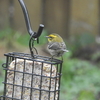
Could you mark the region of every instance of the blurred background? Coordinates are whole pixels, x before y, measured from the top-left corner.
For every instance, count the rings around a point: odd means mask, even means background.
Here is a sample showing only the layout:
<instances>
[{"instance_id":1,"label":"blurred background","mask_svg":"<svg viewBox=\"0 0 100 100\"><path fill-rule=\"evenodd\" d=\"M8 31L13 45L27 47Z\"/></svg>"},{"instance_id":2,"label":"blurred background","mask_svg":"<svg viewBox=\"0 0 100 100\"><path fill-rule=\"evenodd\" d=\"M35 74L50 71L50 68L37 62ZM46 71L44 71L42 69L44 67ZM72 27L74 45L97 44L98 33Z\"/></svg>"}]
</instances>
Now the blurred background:
<instances>
[{"instance_id":1,"label":"blurred background","mask_svg":"<svg viewBox=\"0 0 100 100\"><path fill-rule=\"evenodd\" d=\"M25 3L27 7L29 14L33 31L37 31L39 26L39 24L44 24L45 27L43 32L41 36L40 37L40 42L38 45L36 42L37 51L38 49L39 54L45 56L49 56L48 52L46 50L47 40L43 37L51 33L57 33L62 36L64 40L66 43L67 47L70 52L66 53L63 57L64 60L62 74L61 87L60 100L100 100L100 0L24 0ZM4 79L4 72L2 66L2 64L6 62L4 55L4 53L13 52L19 52L30 53L29 51L28 44L30 36L27 32L26 25L22 10L18 1L19 0L0 0L0 95L2 95L3 90L3 86L2 82Z\"/></svg>"}]
</instances>

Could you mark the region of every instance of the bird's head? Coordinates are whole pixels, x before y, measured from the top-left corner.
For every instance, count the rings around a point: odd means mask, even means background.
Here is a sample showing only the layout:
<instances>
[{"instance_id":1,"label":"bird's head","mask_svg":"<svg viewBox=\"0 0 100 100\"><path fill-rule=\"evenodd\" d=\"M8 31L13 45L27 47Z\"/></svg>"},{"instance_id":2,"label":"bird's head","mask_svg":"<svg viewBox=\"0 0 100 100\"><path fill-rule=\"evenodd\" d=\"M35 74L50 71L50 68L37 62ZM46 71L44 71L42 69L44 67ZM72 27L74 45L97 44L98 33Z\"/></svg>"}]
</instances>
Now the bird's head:
<instances>
[{"instance_id":1,"label":"bird's head","mask_svg":"<svg viewBox=\"0 0 100 100\"><path fill-rule=\"evenodd\" d=\"M47 37L49 42L63 42L63 40L58 34L52 33L54 34L51 34L47 36L45 37Z\"/></svg>"}]
</instances>

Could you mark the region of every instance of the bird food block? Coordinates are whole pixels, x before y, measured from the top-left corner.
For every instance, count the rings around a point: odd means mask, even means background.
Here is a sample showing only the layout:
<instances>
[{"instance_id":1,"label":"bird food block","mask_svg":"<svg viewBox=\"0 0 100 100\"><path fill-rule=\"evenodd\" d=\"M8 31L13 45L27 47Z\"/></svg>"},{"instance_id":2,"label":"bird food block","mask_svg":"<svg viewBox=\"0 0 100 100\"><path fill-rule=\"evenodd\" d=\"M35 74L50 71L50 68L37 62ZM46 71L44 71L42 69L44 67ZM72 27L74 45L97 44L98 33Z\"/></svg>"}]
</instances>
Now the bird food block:
<instances>
[{"instance_id":1,"label":"bird food block","mask_svg":"<svg viewBox=\"0 0 100 100\"><path fill-rule=\"evenodd\" d=\"M7 72L7 77L6 92L6 96L10 98L5 99L8 100L12 100L11 98L13 97L13 100L57 100L58 99L58 95L59 81L57 70L56 66L48 63L43 63L41 59L37 59L36 61L29 60L16 58L17 59L15 59L9 64Z\"/></svg>"}]
</instances>

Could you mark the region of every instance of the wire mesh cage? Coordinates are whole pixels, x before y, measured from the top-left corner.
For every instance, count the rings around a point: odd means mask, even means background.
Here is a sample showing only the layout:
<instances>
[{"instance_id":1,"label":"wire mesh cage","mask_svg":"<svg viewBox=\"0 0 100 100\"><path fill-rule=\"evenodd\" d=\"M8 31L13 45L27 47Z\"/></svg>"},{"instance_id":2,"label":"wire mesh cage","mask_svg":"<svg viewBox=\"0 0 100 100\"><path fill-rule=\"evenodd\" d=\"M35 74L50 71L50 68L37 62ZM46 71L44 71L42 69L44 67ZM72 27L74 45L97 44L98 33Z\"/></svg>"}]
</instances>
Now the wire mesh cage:
<instances>
[{"instance_id":1,"label":"wire mesh cage","mask_svg":"<svg viewBox=\"0 0 100 100\"><path fill-rule=\"evenodd\" d=\"M3 67L5 71L5 81L3 82L4 84L4 93L1 100L59 100L60 86L61 71L62 67L62 61L55 59L54 59L51 61L49 57L40 56L35 55L34 59L32 58L30 54L18 53L14 53L16 52L12 53L5 54L6 58L6 63L3 64Z\"/></svg>"},{"instance_id":2,"label":"wire mesh cage","mask_svg":"<svg viewBox=\"0 0 100 100\"><path fill-rule=\"evenodd\" d=\"M18 0L22 8L24 15L28 32L30 34L30 38L29 43L30 54L13 52L5 54L4 54L6 57L6 64L5 62L2 66L5 71L5 78L3 83L4 85L4 91L3 96L0 96L0 100L59 100L60 86L61 75L62 65L62 61L57 59L52 58L38 55L37 49L34 46L34 41L38 41L36 42L39 43L39 37L41 34L44 27L41 23L37 32L32 31L28 14L26 7L23 1L24 0ZM33 50L37 51L35 56Z\"/></svg>"}]
</instances>

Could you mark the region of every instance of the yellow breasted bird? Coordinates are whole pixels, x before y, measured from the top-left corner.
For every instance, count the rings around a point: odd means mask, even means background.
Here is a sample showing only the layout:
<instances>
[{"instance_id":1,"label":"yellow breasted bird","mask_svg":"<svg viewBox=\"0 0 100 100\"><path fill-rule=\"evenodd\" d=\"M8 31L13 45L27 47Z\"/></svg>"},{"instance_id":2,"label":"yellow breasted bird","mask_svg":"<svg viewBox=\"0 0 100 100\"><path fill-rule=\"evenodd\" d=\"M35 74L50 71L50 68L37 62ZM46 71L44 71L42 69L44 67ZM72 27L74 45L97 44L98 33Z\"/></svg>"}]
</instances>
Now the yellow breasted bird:
<instances>
[{"instance_id":1,"label":"yellow breasted bird","mask_svg":"<svg viewBox=\"0 0 100 100\"><path fill-rule=\"evenodd\" d=\"M65 52L69 52L68 51L66 47L65 43L61 37L62 36L57 35L59 34L54 33L52 34L51 34L45 37L49 38L48 39L48 43L49 41L47 48L51 55L52 55L52 59L54 57L58 57L62 56Z\"/></svg>"}]
</instances>

